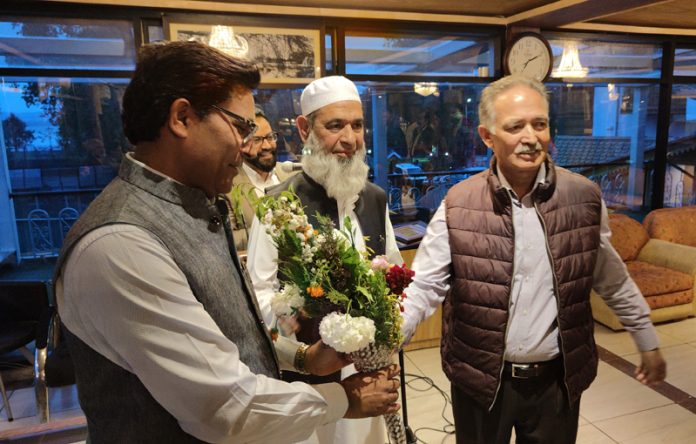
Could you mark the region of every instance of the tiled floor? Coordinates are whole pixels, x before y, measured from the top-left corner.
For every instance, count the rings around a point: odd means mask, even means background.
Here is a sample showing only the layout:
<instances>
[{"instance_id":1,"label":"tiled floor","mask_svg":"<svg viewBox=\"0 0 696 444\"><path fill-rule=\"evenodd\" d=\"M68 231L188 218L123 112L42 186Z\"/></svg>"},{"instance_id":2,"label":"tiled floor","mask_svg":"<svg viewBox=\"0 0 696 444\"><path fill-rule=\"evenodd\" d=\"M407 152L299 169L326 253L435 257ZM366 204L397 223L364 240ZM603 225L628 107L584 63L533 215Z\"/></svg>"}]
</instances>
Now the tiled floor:
<instances>
[{"instance_id":1,"label":"tiled floor","mask_svg":"<svg viewBox=\"0 0 696 444\"><path fill-rule=\"evenodd\" d=\"M578 438L578 444L608 444L612 443L639 444L690 444L696 442L696 415L648 387L642 385L629 376L601 361L597 379L582 397ZM696 379L693 375L696 370L696 317L682 321L658 325L662 351L668 366L667 382L696 398ZM450 406L445 406L445 398L435 389L419 391L427 386L422 380L406 376L409 424L421 441L427 443L455 443L454 436L433 429L451 429L441 415L444 407L447 420L452 421ZM406 353L406 374L429 376L437 386L449 394L449 383L441 370L439 349L433 348ZM635 364L640 359L628 332L614 332L597 324L595 336L597 344L611 352Z\"/></svg>"},{"instance_id":2,"label":"tiled floor","mask_svg":"<svg viewBox=\"0 0 696 444\"><path fill-rule=\"evenodd\" d=\"M636 382L633 378L604 362L600 362L598 377L582 398L578 444L608 444L615 443L638 444L688 444L696 442L696 415L655 391ZM407 375L408 422L422 443L455 443L454 436L437 430L454 430L446 421L452 421L451 410L442 393L422 379ZM657 326L661 341L661 347L668 364L667 382L696 398L696 379L692 376L696 367L696 317L686 320ZM81 418L74 389L51 389L52 425L70 425L76 433L60 435L49 441L40 437L9 442L36 443L64 443L81 442L79 422ZM449 382L441 371L439 348L407 352L405 367L407 374L427 377L449 397ZM32 388L13 391L10 401L17 419L11 423L6 421L4 408L0 410L0 443L8 430L20 427L39 427ZM634 364L639 358L628 333L611 331L598 325L595 336L598 345Z\"/></svg>"}]
</instances>

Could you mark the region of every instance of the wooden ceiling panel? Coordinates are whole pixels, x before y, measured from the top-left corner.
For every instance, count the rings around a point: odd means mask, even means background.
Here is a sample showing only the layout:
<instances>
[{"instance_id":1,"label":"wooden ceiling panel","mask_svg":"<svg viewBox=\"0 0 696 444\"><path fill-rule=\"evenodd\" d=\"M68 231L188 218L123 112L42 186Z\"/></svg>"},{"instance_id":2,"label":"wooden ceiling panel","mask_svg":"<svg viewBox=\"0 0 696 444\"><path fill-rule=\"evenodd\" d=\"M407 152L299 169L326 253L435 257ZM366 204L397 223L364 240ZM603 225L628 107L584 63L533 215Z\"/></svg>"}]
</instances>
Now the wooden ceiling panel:
<instances>
[{"instance_id":1,"label":"wooden ceiling panel","mask_svg":"<svg viewBox=\"0 0 696 444\"><path fill-rule=\"evenodd\" d=\"M438 23L451 23L512 26L548 29L556 28L589 31L696 36L696 0L454 0L192 0L34 0L38 2L111 5L155 8L166 10L184 10L226 13L241 13L342 18L351 19L410 20Z\"/></svg>"},{"instance_id":2,"label":"wooden ceiling panel","mask_svg":"<svg viewBox=\"0 0 696 444\"><path fill-rule=\"evenodd\" d=\"M546 28L552 28L609 16L616 13L642 8L651 5L667 2L671 0L586 0L580 1L556 2L537 9L527 11L508 18L508 24Z\"/></svg>"},{"instance_id":3,"label":"wooden ceiling panel","mask_svg":"<svg viewBox=\"0 0 696 444\"><path fill-rule=\"evenodd\" d=\"M671 28L693 29L696 28L696 2L693 0L675 0L673 1L606 16L589 22L590 23L597 23L634 26Z\"/></svg>"},{"instance_id":4,"label":"wooden ceiling panel","mask_svg":"<svg viewBox=\"0 0 696 444\"><path fill-rule=\"evenodd\" d=\"M224 3L238 3L243 4L256 3L261 11L264 5L306 7L352 9L411 12L434 13L443 13L506 17L553 2L541 0L489 0L485 1L477 0L372 0L259 0L255 1L245 0L215 0ZM195 0L199 1L211 1L209 0Z\"/></svg>"}]
</instances>

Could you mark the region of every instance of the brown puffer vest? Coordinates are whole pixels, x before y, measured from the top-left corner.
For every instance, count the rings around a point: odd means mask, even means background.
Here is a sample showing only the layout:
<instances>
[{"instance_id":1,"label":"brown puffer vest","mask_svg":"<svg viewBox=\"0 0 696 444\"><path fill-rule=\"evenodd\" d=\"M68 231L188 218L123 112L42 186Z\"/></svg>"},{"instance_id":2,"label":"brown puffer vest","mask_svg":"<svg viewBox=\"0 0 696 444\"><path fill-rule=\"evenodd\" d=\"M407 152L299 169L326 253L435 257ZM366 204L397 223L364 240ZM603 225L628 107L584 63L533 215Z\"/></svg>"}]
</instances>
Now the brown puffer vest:
<instances>
[{"instance_id":1,"label":"brown puffer vest","mask_svg":"<svg viewBox=\"0 0 696 444\"><path fill-rule=\"evenodd\" d=\"M514 236L510 195L497 178L493 162L491 168L454 186L445 198L452 263L451 287L443 305L442 355L444 371L456 386L484 407L490 409L494 404L501 378L513 270ZM559 338L565 371L565 381L571 402L575 401L596 377L597 355L593 335L593 321L589 299L600 236L601 194L597 186L585 177L557 167L548 160L546 182L537 186L532 196L543 223L552 265L558 310Z\"/></svg>"}]
</instances>

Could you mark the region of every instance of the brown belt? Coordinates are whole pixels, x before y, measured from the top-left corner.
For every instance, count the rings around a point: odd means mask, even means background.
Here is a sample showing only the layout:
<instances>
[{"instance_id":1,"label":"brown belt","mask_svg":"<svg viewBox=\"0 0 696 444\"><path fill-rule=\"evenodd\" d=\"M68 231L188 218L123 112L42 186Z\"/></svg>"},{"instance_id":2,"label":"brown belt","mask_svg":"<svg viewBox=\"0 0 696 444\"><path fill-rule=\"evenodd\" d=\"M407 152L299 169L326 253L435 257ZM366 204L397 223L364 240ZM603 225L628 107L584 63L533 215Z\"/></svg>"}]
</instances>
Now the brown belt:
<instances>
[{"instance_id":1,"label":"brown belt","mask_svg":"<svg viewBox=\"0 0 696 444\"><path fill-rule=\"evenodd\" d=\"M530 363L518 363L504 362L504 374L510 376L515 379L527 379L540 377L544 376L555 375L563 365L560 357L549 361Z\"/></svg>"}]
</instances>

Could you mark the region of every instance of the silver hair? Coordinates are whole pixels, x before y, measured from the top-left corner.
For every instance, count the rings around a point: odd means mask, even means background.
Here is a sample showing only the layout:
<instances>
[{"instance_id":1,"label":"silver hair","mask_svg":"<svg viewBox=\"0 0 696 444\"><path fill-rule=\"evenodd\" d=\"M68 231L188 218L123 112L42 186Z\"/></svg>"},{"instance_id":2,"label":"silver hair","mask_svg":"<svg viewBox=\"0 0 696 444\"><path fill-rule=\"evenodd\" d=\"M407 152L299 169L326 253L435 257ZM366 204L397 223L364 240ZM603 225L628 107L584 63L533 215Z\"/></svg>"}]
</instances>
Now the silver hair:
<instances>
[{"instance_id":1,"label":"silver hair","mask_svg":"<svg viewBox=\"0 0 696 444\"><path fill-rule=\"evenodd\" d=\"M544 101L548 112L549 106L548 93L544 85L540 81L520 75L509 75L493 82L486 87L482 91L478 109L480 124L487 128L491 133L495 133L494 126L495 119L494 102L497 97L504 92L516 86L525 86L539 93Z\"/></svg>"}]
</instances>

